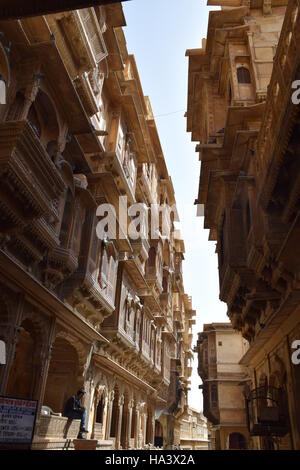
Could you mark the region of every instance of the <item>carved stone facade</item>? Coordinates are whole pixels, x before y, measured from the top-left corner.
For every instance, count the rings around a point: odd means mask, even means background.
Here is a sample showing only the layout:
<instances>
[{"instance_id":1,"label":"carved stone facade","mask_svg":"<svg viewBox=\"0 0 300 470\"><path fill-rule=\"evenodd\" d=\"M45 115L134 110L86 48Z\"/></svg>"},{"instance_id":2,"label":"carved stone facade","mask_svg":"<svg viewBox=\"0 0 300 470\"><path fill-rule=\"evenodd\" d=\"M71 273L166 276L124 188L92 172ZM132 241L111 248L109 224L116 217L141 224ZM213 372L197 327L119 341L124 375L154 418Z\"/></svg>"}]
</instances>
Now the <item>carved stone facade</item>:
<instances>
[{"instance_id":1,"label":"carved stone facade","mask_svg":"<svg viewBox=\"0 0 300 470\"><path fill-rule=\"evenodd\" d=\"M193 409L188 406L181 418L180 439L180 448L184 450L208 450L209 446L208 431L207 422L203 414Z\"/></svg>"},{"instance_id":2,"label":"carved stone facade","mask_svg":"<svg viewBox=\"0 0 300 470\"><path fill-rule=\"evenodd\" d=\"M241 334L233 329L230 323L204 324L203 332L199 333L197 344L194 351L198 354L198 372L203 382L201 386L203 395L203 412L210 424L210 437L214 450L239 449L245 449L249 447L249 435L247 427L244 393L244 386L248 379L246 367L238 363L248 349L248 344Z\"/></svg>"},{"instance_id":3,"label":"carved stone facade","mask_svg":"<svg viewBox=\"0 0 300 470\"><path fill-rule=\"evenodd\" d=\"M220 0L221 10L210 12L207 38L200 49L187 51L189 70L187 130L192 133L192 140L200 142L197 146L201 162L199 194L196 203L204 214L204 226L210 230L210 240L216 240L219 265L220 299L227 303L229 317L233 326L250 342L250 347L241 363L248 367L252 382L247 397L257 416L249 415L253 448L285 448L300 449L299 379L300 367L291 362L293 341L300 338L299 307L300 292L299 213L300 182L299 177L299 107L292 102L293 82L300 78L300 20L299 5L296 0L259 2ZM260 413L259 393L264 395L265 409ZM267 416L273 402L273 425Z\"/></svg>"},{"instance_id":4,"label":"carved stone facade","mask_svg":"<svg viewBox=\"0 0 300 470\"><path fill-rule=\"evenodd\" d=\"M189 298L184 291L182 275L184 244L178 235L171 217L169 224L169 238L162 237L159 225L157 238L149 231L140 241L125 233L124 220L129 225L134 219L125 206L139 203L148 209L152 204L173 206L175 202L173 186L166 166L149 100L143 93L134 57L128 54L123 29L125 22L121 2L110 5L9 22L1 21L0 70L6 90L6 105L0 107L0 339L6 343L7 365L0 365L0 393L9 396L38 399L39 405L34 448L67 448L76 434L78 422L68 428L67 419L61 416L67 398L84 385L89 437L97 439L99 448L131 449L160 443L163 416L167 413L173 415L186 404L192 360L191 339L194 312ZM105 215L97 210L103 204L108 204L115 210L116 235L99 239L97 228ZM52 410L50 417L41 414L43 405ZM166 428L162 434L166 447L174 444L165 437ZM146 230L142 223L139 231Z\"/></svg>"}]
</instances>

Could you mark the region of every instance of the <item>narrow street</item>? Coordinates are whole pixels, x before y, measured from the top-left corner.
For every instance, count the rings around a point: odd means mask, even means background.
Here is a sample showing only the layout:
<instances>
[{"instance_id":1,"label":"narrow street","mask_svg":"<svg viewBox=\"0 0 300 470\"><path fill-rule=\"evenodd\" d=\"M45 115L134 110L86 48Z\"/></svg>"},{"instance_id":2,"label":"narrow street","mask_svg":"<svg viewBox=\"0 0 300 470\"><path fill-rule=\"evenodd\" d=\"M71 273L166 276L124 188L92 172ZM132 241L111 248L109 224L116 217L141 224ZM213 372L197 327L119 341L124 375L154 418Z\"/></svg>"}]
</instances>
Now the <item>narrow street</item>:
<instances>
[{"instance_id":1,"label":"narrow street","mask_svg":"<svg viewBox=\"0 0 300 470\"><path fill-rule=\"evenodd\" d=\"M143 466L143 451L151 451L149 465L196 464L198 451L213 455L220 451L263 451L300 450L300 218L299 138L300 134L300 17L298 0L219 0L206 4L197 0L136 0L114 1L94 0L32 1L0 1L0 450L101 450L105 465L124 465L134 468Z\"/></svg>"}]
</instances>

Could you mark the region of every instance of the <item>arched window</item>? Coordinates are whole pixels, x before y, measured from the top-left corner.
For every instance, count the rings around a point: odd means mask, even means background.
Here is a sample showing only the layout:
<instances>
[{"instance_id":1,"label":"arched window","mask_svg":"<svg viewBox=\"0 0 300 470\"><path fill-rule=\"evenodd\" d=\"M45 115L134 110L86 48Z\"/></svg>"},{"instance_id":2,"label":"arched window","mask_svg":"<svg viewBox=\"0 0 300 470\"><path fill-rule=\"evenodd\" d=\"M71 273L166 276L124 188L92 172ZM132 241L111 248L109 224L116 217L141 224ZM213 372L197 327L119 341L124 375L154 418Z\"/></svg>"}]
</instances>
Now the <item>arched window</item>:
<instances>
[{"instance_id":1,"label":"arched window","mask_svg":"<svg viewBox=\"0 0 300 470\"><path fill-rule=\"evenodd\" d=\"M251 77L248 68L244 67L245 66L241 66L237 68L237 73L238 83L245 84L250 84L251 82Z\"/></svg>"}]
</instances>

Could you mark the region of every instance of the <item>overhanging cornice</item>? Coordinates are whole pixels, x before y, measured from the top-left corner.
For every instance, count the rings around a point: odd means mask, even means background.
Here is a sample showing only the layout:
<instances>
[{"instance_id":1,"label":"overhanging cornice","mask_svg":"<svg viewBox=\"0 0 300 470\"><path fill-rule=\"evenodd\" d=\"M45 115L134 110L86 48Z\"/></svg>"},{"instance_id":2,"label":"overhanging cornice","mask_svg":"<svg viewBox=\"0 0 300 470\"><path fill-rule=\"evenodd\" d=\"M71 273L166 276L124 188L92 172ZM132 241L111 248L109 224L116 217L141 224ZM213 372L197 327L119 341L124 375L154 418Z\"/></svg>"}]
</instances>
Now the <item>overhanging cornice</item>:
<instances>
[{"instance_id":1,"label":"overhanging cornice","mask_svg":"<svg viewBox=\"0 0 300 470\"><path fill-rule=\"evenodd\" d=\"M91 7L111 4L116 3L122 3L117 0L44 0L40 1L32 0L2 0L0 7L0 20L13 20L25 17L38 16L72 10ZM129 0L122 0L127 1Z\"/></svg>"}]
</instances>

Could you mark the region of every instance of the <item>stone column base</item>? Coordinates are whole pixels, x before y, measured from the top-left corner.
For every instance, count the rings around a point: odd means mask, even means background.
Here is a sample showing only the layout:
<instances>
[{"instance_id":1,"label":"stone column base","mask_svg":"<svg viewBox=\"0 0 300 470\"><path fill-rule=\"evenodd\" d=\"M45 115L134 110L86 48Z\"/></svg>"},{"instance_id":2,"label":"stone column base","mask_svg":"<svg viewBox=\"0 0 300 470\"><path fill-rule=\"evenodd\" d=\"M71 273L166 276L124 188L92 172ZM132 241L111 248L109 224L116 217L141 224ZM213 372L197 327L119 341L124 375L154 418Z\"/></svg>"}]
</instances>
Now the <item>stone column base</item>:
<instances>
[{"instance_id":1,"label":"stone column base","mask_svg":"<svg viewBox=\"0 0 300 470\"><path fill-rule=\"evenodd\" d=\"M73 442L75 450L96 450L98 442L98 440L88 439L74 439Z\"/></svg>"}]
</instances>

